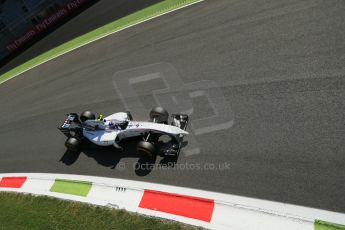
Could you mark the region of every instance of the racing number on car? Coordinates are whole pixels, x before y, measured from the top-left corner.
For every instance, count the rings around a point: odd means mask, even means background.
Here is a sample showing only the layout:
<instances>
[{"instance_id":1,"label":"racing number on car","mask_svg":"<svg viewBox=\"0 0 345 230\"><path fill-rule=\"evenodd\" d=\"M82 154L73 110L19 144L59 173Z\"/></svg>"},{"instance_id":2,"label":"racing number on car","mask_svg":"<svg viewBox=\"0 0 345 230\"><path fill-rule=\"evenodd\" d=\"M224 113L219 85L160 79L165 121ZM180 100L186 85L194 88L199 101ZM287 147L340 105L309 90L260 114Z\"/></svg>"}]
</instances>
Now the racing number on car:
<instances>
[{"instance_id":1,"label":"racing number on car","mask_svg":"<svg viewBox=\"0 0 345 230\"><path fill-rule=\"evenodd\" d=\"M184 83L173 66L167 63L159 63L151 65L123 71L115 73L113 77L113 85L117 93L121 98L126 109L140 119L146 120L148 111L154 106L161 106L165 108L170 112L175 111L179 113L185 113L191 116L191 127L190 131L191 135L188 136L188 145L183 149L184 155L191 155L201 153L196 140L196 136L210 133L230 128L233 124L233 114L219 86L214 81L206 80L189 83Z\"/></svg>"}]
</instances>

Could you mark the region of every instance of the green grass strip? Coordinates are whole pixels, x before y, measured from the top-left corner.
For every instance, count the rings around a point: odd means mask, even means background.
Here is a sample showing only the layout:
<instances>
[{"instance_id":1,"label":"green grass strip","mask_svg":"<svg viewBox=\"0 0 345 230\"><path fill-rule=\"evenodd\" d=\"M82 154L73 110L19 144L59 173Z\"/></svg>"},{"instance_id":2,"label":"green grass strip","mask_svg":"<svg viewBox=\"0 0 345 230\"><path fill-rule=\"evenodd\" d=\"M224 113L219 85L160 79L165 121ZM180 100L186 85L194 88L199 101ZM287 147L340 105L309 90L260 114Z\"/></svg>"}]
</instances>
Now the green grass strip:
<instances>
[{"instance_id":1,"label":"green grass strip","mask_svg":"<svg viewBox=\"0 0 345 230\"><path fill-rule=\"evenodd\" d=\"M50 190L51 192L55 192L69 194L73 195L82 196L86 197L88 194L92 186L92 183L90 182L80 181L66 180L60 179L56 179L53 185Z\"/></svg>"},{"instance_id":2,"label":"green grass strip","mask_svg":"<svg viewBox=\"0 0 345 230\"><path fill-rule=\"evenodd\" d=\"M91 42L105 36L135 24L165 13L184 6L201 1L199 0L165 0L161 2L141 10L117 20L90 32L76 38L59 46L40 55L13 69L0 76L0 84L28 70L49 60L59 56L76 48Z\"/></svg>"},{"instance_id":3,"label":"green grass strip","mask_svg":"<svg viewBox=\"0 0 345 230\"><path fill-rule=\"evenodd\" d=\"M314 224L314 229L317 230L345 230L345 225L341 225L332 223L319 220L316 220Z\"/></svg>"},{"instance_id":4,"label":"green grass strip","mask_svg":"<svg viewBox=\"0 0 345 230\"><path fill-rule=\"evenodd\" d=\"M51 230L63 230L67 229L78 230L110 229L149 230L181 230L198 229L198 228L180 223L163 219L150 217L120 210L86 204L78 202L74 202L43 196L38 196L0 192L0 230L16 230L20 229L27 230L40 230L44 229Z\"/></svg>"}]
</instances>

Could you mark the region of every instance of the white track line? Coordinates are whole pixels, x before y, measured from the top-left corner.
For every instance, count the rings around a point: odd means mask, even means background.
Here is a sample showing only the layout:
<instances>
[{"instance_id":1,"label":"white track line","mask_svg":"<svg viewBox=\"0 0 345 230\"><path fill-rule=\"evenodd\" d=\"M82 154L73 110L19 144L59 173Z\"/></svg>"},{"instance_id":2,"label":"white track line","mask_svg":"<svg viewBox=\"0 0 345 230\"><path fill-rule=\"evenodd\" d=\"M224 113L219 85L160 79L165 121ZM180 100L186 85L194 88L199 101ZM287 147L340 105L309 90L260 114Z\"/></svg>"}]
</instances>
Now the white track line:
<instances>
[{"instance_id":1,"label":"white track line","mask_svg":"<svg viewBox=\"0 0 345 230\"><path fill-rule=\"evenodd\" d=\"M0 81L0 85L1 84L22 74L23 73L28 71L51 60L52 60L65 54L73 51L81 47L89 44L96 41L108 36L122 31L140 24L154 19L167 14L190 6L205 1L203 0L198 0L196 1L179 7L160 14L151 17L146 19L127 26L118 30L113 31L100 36L87 42L80 44L73 48L63 52L59 53L58 54L47 59L24 70L3 81Z\"/></svg>"}]
</instances>

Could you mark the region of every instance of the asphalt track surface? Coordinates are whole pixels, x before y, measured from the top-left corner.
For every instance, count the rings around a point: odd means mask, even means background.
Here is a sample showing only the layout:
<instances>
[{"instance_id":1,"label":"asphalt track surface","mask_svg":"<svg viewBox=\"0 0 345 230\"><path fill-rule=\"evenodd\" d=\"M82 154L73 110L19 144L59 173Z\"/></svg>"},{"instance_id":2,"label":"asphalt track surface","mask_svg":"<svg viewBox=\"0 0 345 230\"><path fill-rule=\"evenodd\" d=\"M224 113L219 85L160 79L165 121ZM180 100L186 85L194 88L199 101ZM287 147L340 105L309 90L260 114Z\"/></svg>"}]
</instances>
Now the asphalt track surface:
<instances>
[{"instance_id":1,"label":"asphalt track surface","mask_svg":"<svg viewBox=\"0 0 345 230\"><path fill-rule=\"evenodd\" d=\"M345 188L345 129L344 125L345 93L345 1L292 0L252 1L210 0L173 13L113 35L42 65L0 85L0 172L42 172L83 174L149 181L234 194L331 210L345 212L344 194ZM182 153L177 164L192 165L223 164L223 170L154 169L142 172L132 168L138 160L132 145L126 147L124 153L109 148L101 149L90 146L76 157L65 152L64 144L65 138L56 128L64 119L64 113L88 109L106 114L134 107L138 103L142 106L133 113L135 118L146 118L150 106L154 105L153 98L158 97L163 101L172 94L177 95L173 99L181 101L181 94L187 98L182 107L187 110L193 108L191 134L186 149L199 148L201 153ZM226 130L209 126L218 123L228 125ZM154 97L146 89L157 90ZM181 79L180 86L173 85ZM168 86L172 89L166 91L162 90Z\"/></svg>"}]
</instances>

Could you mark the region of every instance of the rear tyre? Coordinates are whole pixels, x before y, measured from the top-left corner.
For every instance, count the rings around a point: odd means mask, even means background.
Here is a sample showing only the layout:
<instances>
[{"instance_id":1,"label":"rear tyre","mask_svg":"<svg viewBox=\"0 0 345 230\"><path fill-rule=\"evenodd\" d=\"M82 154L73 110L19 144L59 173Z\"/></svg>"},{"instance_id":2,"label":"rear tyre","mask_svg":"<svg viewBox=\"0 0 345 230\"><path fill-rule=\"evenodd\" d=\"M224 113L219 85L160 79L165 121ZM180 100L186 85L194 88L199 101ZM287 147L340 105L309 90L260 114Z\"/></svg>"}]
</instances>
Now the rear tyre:
<instances>
[{"instance_id":1,"label":"rear tyre","mask_svg":"<svg viewBox=\"0 0 345 230\"><path fill-rule=\"evenodd\" d=\"M150 112L149 117L150 115L150 120L154 122L159 123L168 124L169 114L163 107L154 107Z\"/></svg>"},{"instance_id":2,"label":"rear tyre","mask_svg":"<svg viewBox=\"0 0 345 230\"><path fill-rule=\"evenodd\" d=\"M80 147L80 143L81 144L79 140L77 138L71 137L67 139L65 143L66 148L70 151L74 152L78 152Z\"/></svg>"},{"instance_id":3,"label":"rear tyre","mask_svg":"<svg viewBox=\"0 0 345 230\"><path fill-rule=\"evenodd\" d=\"M140 141L137 145L137 150L138 154L142 157L146 157L151 159L155 158L155 147L152 143L145 141Z\"/></svg>"},{"instance_id":4,"label":"rear tyre","mask_svg":"<svg viewBox=\"0 0 345 230\"><path fill-rule=\"evenodd\" d=\"M90 111L85 111L80 115L80 119L83 123L84 122L88 120L95 120L96 118L94 114Z\"/></svg>"}]
</instances>

